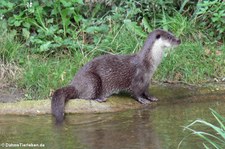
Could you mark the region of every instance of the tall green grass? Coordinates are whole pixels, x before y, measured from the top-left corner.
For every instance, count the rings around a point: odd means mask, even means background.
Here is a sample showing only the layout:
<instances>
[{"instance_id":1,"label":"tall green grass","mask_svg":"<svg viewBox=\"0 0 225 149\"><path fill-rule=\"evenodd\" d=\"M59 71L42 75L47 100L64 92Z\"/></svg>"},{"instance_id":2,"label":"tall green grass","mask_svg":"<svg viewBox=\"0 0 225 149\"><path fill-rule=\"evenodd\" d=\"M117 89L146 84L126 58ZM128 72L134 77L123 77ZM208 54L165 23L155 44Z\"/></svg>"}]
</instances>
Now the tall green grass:
<instances>
[{"instance_id":1,"label":"tall green grass","mask_svg":"<svg viewBox=\"0 0 225 149\"><path fill-rule=\"evenodd\" d=\"M17 41L15 37L15 33L13 32L2 31L0 34L0 57L1 61L6 62L4 63L12 61L16 62L14 61L18 61L21 59L19 59L21 55L20 55L21 53L20 52L23 48L24 47L22 43ZM1 26L1 22L0 24Z\"/></svg>"},{"instance_id":2,"label":"tall green grass","mask_svg":"<svg viewBox=\"0 0 225 149\"><path fill-rule=\"evenodd\" d=\"M42 56L32 57L28 58L26 64L23 65L24 70L22 74L23 77L18 82L21 87L26 89L26 98L31 99L42 99L51 96L51 93L56 89L69 84L78 68L80 67L90 59L86 58L79 53L75 53L74 55L69 56L59 56L52 58L40 57Z\"/></svg>"},{"instance_id":3,"label":"tall green grass","mask_svg":"<svg viewBox=\"0 0 225 149\"><path fill-rule=\"evenodd\" d=\"M195 21L190 18L188 18L180 13L178 12L174 12L176 13L172 16L169 16L164 14L162 19L159 21L161 25L164 29L168 30L174 33L181 38L182 38L183 42L184 41L196 40L203 37L198 36L202 33L194 26L196 26Z\"/></svg>"},{"instance_id":4,"label":"tall green grass","mask_svg":"<svg viewBox=\"0 0 225 149\"><path fill-rule=\"evenodd\" d=\"M145 40L135 33L135 31L130 30L125 26L127 25L124 25L120 26L116 26L112 28L111 32L109 32L105 39L104 38L99 46L100 49L104 50L105 53L109 53L108 52L116 54L131 54L137 52L141 47L144 41ZM147 36L147 33L146 34Z\"/></svg>"},{"instance_id":5,"label":"tall green grass","mask_svg":"<svg viewBox=\"0 0 225 149\"><path fill-rule=\"evenodd\" d=\"M197 83L204 83L210 81L214 78L222 78L225 74L225 66L224 68L225 63L224 58L225 60L225 51L224 44L221 46L216 45L215 43L212 43L208 40L207 35L202 34L202 31L198 30L196 22L190 18L189 19L181 14L177 12L173 17L165 15L161 21L162 25L162 28L165 28L171 31L181 39L182 43L164 59L157 72L154 78L157 81L175 81L175 82L179 81L196 84Z\"/></svg>"},{"instance_id":6,"label":"tall green grass","mask_svg":"<svg viewBox=\"0 0 225 149\"><path fill-rule=\"evenodd\" d=\"M204 83L209 81L213 79L214 78L220 78L224 76L225 74L224 62L225 61L221 60L225 58L225 54L223 53L220 55L216 55L214 51L210 54L209 54L204 50L208 49L202 45L202 44L198 42L194 43L190 42L187 42L183 43L178 47L164 59L158 70L156 74L155 79L161 81L171 80L176 81L180 81L192 83L196 84L197 83ZM212 46L211 45L212 51L213 51L217 50Z\"/></svg>"},{"instance_id":7,"label":"tall green grass","mask_svg":"<svg viewBox=\"0 0 225 149\"><path fill-rule=\"evenodd\" d=\"M20 75L22 70L19 65L22 61L21 56L22 58L22 56L21 52L24 47L22 43L18 42L15 37L15 33L13 32L8 32L6 28L6 24L0 21L0 64L0 88L2 84L8 84L16 86L16 80L17 80L22 76Z\"/></svg>"},{"instance_id":8,"label":"tall green grass","mask_svg":"<svg viewBox=\"0 0 225 149\"><path fill-rule=\"evenodd\" d=\"M217 123L211 123L204 120L196 120L184 128L184 130L187 130L191 132L192 133L188 136L186 137L191 137L191 135L197 136L198 137L202 139L203 141L202 143L204 148L209 149L213 148L220 149L224 149L225 147L225 117L223 117L215 111L212 109L210 109L212 114L214 117ZM202 131L194 128L192 128L196 126L199 125L202 127L206 127L206 129ZM178 147L179 149L186 138L184 138L180 143Z\"/></svg>"},{"instance_id":9,"label":"tall green grass","mask_svg":"<svg viewBox=\"0 0 225 149\"><path fill-rule=\"evenodd\" d=\"M143 31L148 22L145 22L145 25L135 22L127 20L123 25L115 22L111 22L109 31L97 37L95 42L86 43L74 38L73 44L76 44L76 48L66 47L64 50L60 49L53 53L49 52L37 53L34 48L26 47L23 42L16 39L15 33L6 30L7 27L4 23L0 28L0 59L14 64L21 68L21 72L14 76L19 76L21 73L19 80L15 81L17 85L25 90L27 98L32 99L48 98L52 91L69 83L79 68L81 67L90 60L97 56L109 53L114 54L131 54L140 50L145 40L144 36L149 33ZM168 54L164 59L153 78L156 81L179 81L196 84L206 82L215 78L223 78L225 75L225 57L224 44L218 46L215 44L206 44L204 40L205 39L201 32L196 29L195 22L183 16L177 12L174 17L164 15L161 20L154 20L162 22L160 28L165 28L172 32L182 40L182 44L174 51ZM219 50L220 54L216 54ZM210 50L210 53L205 52Z\"/></svg>"},{"instance_id":10,"label":"tall green grass","mask_svg":"<svg viewBox=\"0 0 225 149\"><path fill-rule=\"evenodd\" d=\"M117 53L118 54L124 54L133 53L139 48L138 43L137 45L138 40L136 36L131 36L132 33L128 31L124 26L118 31L114 30L109 33L106 38L102 40L100 44L95 45L94 50L85 51L82 46L79 50L65 54L55 54L55 57L51 56L33 55L35 54L30 55L26 58L26 62L23 66L24 70L22 74L23 78L18 82L21 87L26 89L26 98L31 99L37 99L49 97L54 90L61 87L66 85L70 82L77 71L81 67L96 56L109 53L113 54Z\"/></svg>"}]
</instances>

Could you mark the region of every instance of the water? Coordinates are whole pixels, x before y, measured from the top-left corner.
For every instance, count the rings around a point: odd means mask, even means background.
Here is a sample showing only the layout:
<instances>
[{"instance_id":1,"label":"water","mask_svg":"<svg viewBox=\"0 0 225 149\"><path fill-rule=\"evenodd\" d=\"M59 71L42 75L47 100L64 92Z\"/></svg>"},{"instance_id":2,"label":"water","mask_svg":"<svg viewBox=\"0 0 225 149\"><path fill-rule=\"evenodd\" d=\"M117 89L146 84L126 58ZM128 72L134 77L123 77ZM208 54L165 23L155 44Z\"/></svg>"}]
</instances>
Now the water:
<instances>
[{"instance_id":1,"label":"water","mask_svg":"<svg viewBox=\"0 0 225 149\"><path fill-rule=\"evenodd\" d=\"M139 109L120 112L95 114L81 114L67 115L65 123L62 127L54 126L50 115L36 116L0 116L0 145L4 146L8 145L39 145L49 149L63 149L113 149L176 149L183 138L189 134L188 130L184 132L182 126L187 125L199 118L204 119L210 122L214 122L215 120L211 114L209 108L211 108L217 111L225 117L225 105L224 94L219 93L215 95L210 94L198 96L194 95L193 91L182 89L170 89L169 94L167 91L165 96L161 95L162 100L155 107L144 107ZM184 149L203 148L201 140L195 137L190 137L185 139L180 148ZM157 94L162 94L163 89L154 91ZM176 95L176 96L172 98L171 94ZM178 90L177 94L173 93Z\"/></svg>"}]
</instances>

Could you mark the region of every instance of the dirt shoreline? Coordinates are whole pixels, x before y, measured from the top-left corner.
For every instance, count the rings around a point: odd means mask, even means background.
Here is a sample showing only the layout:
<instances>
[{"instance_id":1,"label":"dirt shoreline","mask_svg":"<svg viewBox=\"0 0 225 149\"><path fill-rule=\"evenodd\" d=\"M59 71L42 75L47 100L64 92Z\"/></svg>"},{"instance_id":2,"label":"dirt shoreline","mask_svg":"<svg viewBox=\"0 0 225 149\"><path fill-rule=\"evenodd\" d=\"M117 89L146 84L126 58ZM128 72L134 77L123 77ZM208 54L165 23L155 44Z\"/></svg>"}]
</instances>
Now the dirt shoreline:
<instances>
[{"instance_id":1,"label":"dirt shoreline","mask_svg":"<svg viewBox=\"0 0 225 149\"><path fill-rule=\"evenodd\" d=\"M152 85L150 92L154 95L160 99L160 101L152 103L149 105L147 105L147 108L155 107L157 105L163 104L167 104L173 102L174 104L178 104L182 102L202 102L207 98L211 98L212 100L219 99L225 100L225 84L221 84L216 86L210 85L203 87L189 86L181 84L180 85L162 84ZM144 105L142 105L130 97L117 95L109 98L106 102L102 103L96 102L97 101L79 99L71 100L66 104L65 111L67 113L94 113L109 112L113 112L144 107ZM0 102L0 115L34 115L51 114L50 106L51 107L50 99L42 100L28 100L20 99L16 99L17 95L21 97L21 92L13 92L17 94L10 93L8 97L7 92L4 92L5 95L1 94L2 95L0 99L6 97L6 99L15 98L9 102ZM1 90L0 93L3 93L3 90Z\"/></svg>"},{"instance_id":2,"label":"dirt shoreline","mask_svg":"<svg viewBox=\"0 0 225 149\"><path fill-rule=\"evenodd\" d=\"M91 113L112 112L121 111L123 110L139 108L139 107L144 106L137 102L133 99L128 97L123 97L123 99L119 99L122 97L114 96L107 100L107 102L101 103L91 100L78 99L72 100L68 102L65 108L65 112L68 113ZM0 103L0 115L36 115L51 114L51 110L50 109L51 105L50 100L22 100L22 101L11 103ZM154 103L149 106L151 106L155 105Z\"/></svg>"}]
</instances>

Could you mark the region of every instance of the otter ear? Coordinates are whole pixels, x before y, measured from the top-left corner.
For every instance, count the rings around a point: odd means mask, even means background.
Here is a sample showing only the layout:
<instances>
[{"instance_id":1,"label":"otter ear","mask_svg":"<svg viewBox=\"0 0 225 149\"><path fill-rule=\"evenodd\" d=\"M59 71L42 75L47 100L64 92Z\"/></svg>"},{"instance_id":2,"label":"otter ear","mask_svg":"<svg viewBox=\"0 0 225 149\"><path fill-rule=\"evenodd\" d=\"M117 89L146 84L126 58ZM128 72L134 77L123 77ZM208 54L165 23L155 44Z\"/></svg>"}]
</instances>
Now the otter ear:
<instances>
[{"instance_id":1,"label":"otter ear","mask_svg":"<svg viewBox=\"0 0 225 149\"><path fill-rule=\"evenodd\" d=\"M158 39L162 36L159 34L157 36L156 34L156 39Z\"/></svg>"}]
</instances>

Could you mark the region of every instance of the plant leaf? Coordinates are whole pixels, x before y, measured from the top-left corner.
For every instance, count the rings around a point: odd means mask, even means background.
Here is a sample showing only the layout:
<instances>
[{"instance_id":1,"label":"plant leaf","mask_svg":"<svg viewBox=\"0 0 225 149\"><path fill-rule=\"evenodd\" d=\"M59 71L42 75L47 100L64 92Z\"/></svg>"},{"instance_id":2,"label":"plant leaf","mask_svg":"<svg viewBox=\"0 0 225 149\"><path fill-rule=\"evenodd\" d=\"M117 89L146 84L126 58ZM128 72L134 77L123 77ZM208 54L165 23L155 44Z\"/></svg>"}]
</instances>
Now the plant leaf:
<instances>
[{"instance_id":1,"label":"plant leaf","mask_svg":"<svg viewBox=\"0 0 225 149\"><path fill-rule=\"evenodd\" d=\"M127 19L123 21L125 22L124 23L128 30L132 31L133 32L142 37L146 38L147 36L148 35L144 32L143 31L141 27L137 25L137 22L132 22L131 20Z\"/></svg>"},{"instance_id":2,"label":"plant leaf","mask_svg":"<svg viewBox=\"0 0 225 149\"><path fill-rule=\"evenodd\" d=\"M30 32L25 28L23 28L22 31L23 37L27 40L30 36Z\"/></svg>"},{"instance_id":3,"label":"plant leaf","mask_svg":"<svg viewBox=\"0 0 225 149\"><path fill-rule=\"evenodd\" d=\"M41 45L40 48L39 52L41 52L48 51L51 46L52 41L51 43L51 41L47 41L47 42Z\"/></svg>"}]
</instances>

